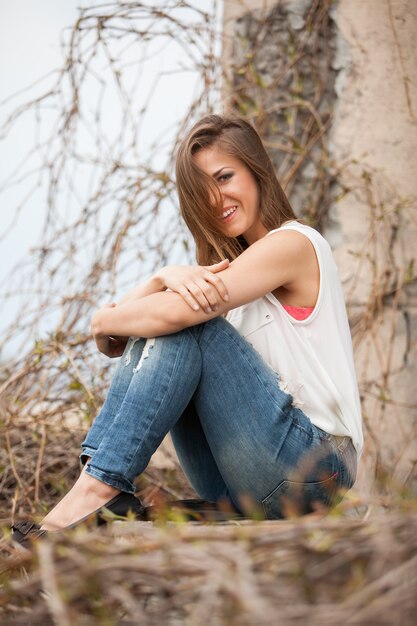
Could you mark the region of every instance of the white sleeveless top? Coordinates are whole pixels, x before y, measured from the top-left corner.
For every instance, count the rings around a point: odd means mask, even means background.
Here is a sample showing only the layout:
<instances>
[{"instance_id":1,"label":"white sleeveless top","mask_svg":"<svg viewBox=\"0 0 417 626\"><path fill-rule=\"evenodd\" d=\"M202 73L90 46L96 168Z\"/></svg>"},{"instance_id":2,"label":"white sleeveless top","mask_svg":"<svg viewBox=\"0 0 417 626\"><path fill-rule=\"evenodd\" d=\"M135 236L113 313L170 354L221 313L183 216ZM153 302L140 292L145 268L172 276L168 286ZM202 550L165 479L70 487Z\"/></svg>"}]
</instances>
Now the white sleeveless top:
<instances>
[{"instance_id":1,"label":"white sleeveless top","mask_svg":"<svg viewBox=\"0 0 417 626\"><path fill-rule=\"evenodd\" d=\"M320 270L320 287L317 301L313 311L307 319L301 321L294 319L271 293L252 302L228 311L227 319L254 347L279 376L281 388L293 396L295 405L300 407L314 425L331 434L339 436L350 436L359 456L363 447L361 411L353 357L351 336L347 318L343 292L338 273L329 244L315 229L292 220L269 234L283 230L295 230L306 236L314 246Z\"/></svg>"}]
</instances>

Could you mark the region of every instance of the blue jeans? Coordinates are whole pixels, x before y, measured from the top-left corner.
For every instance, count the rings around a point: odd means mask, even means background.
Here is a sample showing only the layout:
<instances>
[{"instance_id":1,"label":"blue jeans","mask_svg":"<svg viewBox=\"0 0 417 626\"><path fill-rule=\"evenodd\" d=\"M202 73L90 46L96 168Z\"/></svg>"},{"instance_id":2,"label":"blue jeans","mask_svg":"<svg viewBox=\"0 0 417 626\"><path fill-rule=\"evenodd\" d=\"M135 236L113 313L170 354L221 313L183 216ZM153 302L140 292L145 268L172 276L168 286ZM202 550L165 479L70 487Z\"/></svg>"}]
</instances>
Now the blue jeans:
<instances>
[{"instance_id":1,"label":"blue jeans","mask_svg":"<svg viewBox=\"0 0 417 626\"><path fill-rule=\"evenodd\" d=\"M351 487L356 477L356 454L349 437L336 438L314 426L300 409L293 406L292 397L280 389L278 376L247 341L224 319L220 317L173 334L152 339L130 339L116 370L107 398L82 445L81 462L91 457L86 472L103 482L130 493L135 493L134 480L147 466L151 457L169 431L181 465L191 485L202 499L213 501L226 500L239 512L250 513L252 509L270 520L310 512L318 506L330 506L338 500L340 491Z\"/></svg>"}]
</instances>

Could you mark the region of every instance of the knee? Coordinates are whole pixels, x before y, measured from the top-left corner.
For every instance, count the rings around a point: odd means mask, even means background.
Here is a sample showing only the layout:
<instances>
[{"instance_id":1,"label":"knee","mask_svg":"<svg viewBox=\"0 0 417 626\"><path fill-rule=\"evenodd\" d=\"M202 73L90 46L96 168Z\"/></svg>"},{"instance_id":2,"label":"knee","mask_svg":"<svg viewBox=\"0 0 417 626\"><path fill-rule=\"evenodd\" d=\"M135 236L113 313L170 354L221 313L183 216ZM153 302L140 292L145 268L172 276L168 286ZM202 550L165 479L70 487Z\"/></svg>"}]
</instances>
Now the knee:
<instances>
[{"instance_id":1,"label":"knee","mask_svg":"<svg viewBox=\"0 0 417 626\"><path fill-rule=\"evenodd\" d=\"M199 325L199 327L203 332L220 331L218 330L228 331L234 332L234 327L222 316L218 316L207 321Z\"/></svg>"}]
</instances>

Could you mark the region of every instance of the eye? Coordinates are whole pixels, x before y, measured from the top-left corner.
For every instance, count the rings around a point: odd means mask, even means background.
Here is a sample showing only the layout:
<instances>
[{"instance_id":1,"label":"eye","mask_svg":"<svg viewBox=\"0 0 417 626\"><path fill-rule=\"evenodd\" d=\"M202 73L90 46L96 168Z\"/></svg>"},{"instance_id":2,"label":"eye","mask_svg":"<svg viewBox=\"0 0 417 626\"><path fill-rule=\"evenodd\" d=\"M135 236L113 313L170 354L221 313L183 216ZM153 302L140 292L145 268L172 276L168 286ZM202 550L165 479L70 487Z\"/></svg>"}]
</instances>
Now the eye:
<instances>
[{"instance_id":1,"label":"eye","mask_svg":"<svg viewBox=\"0 0 417 626\"><path fill-rule=\"evenodd\" d=\"M221 174L218 178L218 182L224 182L230 179L233 175L232 171L227 173Z\"/></svg>"}]
</instances>

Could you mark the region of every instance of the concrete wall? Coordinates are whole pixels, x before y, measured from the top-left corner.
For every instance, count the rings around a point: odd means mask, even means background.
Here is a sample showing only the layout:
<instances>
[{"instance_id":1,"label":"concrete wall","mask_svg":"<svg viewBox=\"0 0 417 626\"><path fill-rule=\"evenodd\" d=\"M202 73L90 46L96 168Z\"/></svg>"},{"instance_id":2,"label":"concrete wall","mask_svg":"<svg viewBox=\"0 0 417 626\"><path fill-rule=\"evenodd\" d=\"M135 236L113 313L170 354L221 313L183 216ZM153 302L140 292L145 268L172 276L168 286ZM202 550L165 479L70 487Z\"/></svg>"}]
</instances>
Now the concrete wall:
<instances>
[{"instance_id":1,"label":"concrete wall","mask_svg":"<svg viewBox=\"0 0 417 626\"><path fill-rule=\"evenodd\" d=\"M332 90L332 119L326 134L327 146L325 169L331 182L325 218L320 225L334 250L345 290L352 331L362 402L366 443L357 489L366 496L375 485L390 490L393 481L416 488L414 467L417 460L417 366L415 349L417 328L415 251L417 238L416 207L417 185L417 59L415 43L417 32L417 5L415 0L340 0L331 5L332 43L331 71L335 73ZM303 18L313 5L312 0L288 0L269 2L225 0L224 52L226 81L224 95L225 108L230 108L233 98L233 66L241 64L242 46L239 42L239 29L244 20L272 19L274 9L279 5L292 36L303 36ZM300 175L295 184L298 199L308 181ZM280 99L282 86L278 85L269 98ZM271 47L271 68L277 51ZM277 30L277 47L281 35ZM280 140L279 129L274 139Z\"/></svg>"}]
</instances>

